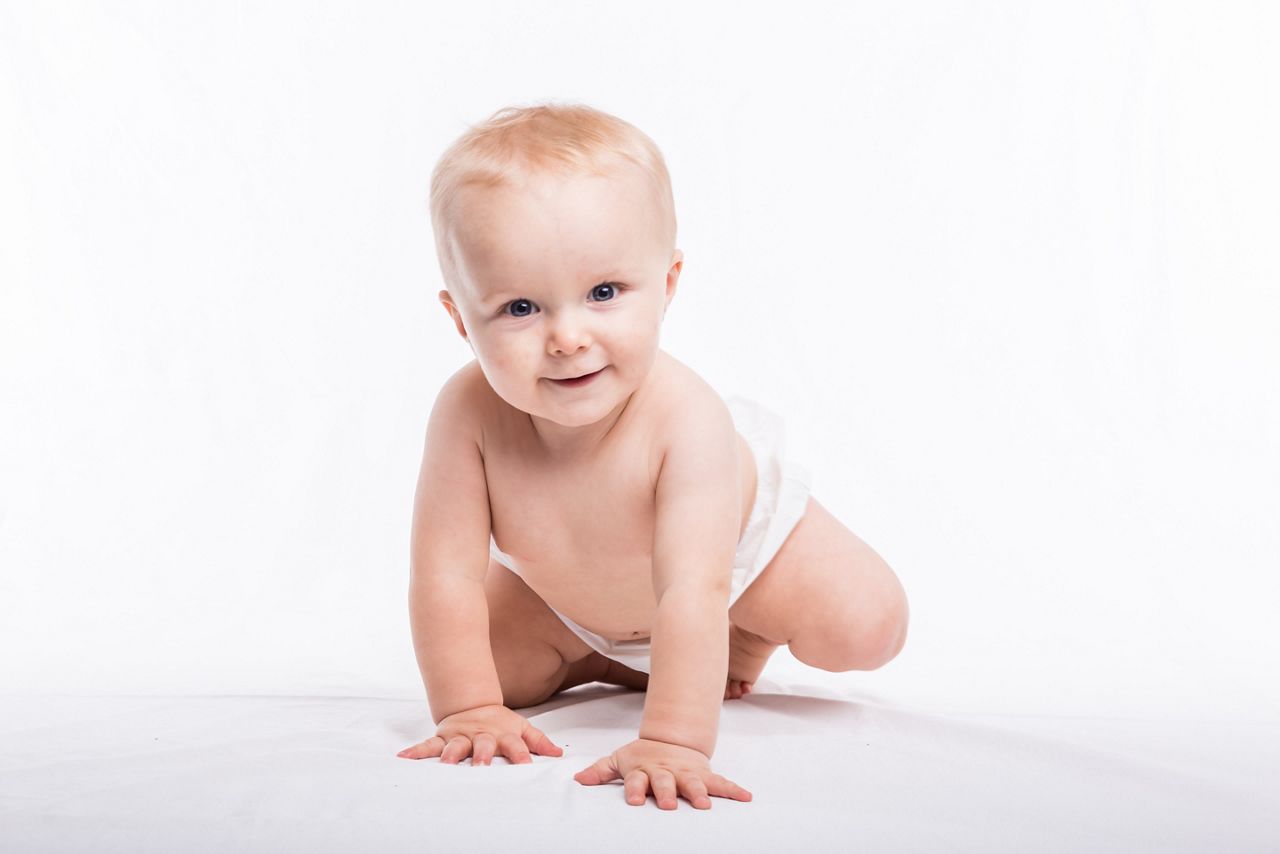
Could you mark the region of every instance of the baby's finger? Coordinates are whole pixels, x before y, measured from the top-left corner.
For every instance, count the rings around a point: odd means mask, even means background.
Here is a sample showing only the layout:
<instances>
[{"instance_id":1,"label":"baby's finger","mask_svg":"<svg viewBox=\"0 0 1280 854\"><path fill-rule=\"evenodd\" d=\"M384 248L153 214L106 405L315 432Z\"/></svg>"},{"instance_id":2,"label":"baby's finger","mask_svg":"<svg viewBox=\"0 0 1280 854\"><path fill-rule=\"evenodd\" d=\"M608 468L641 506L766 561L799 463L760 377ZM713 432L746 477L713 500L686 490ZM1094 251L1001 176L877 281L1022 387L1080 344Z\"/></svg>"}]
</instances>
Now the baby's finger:
<instances>
[{"instance_id":1,"label":"baby's finger","mask_svg":"<svg viewBox=\"0 0 1280 854\"><path fill-rule=\"evenodd\" d=\"M686 773L678 779L680 794L686 798L695 808L704 809L711 809L711 802L707 788L700 777L695 773Z\"/></svg>"},{"instance_id":2,"label":"baby's finger","mask_svg":"<svg viewBox=\"0 0 1280 854\"><path fill-rule=\"evenodd\" d=\"M649 772L650 783L659 808L673 810L677 808L677 788L674 774L664 769L658 768Z\"/></svg>"},{"instance_id":3,"label":"baby's finger","mask_svg":"<svg viewBox=\"0 0 1280 854\"><path fill-rule=\"evenodd\" d=\"M402 758L417 759L431 758L439 755L444 747L444 739L437 735L418 744L413 745L399 752L397 756Z\"/></svg>"},{"instance_id":4,"label":"baby's finger","mask_svg":"<svg viewBox=\"0 0 1280 854\"><path fill-rule=\"evenodd\" d=\"M612 761L612 755L602 758L574 775L574 780L583 785L597 785L611 781L621 776Z\"/></svg>"},{"instance_id":5,"label":"baby's finger","mask_svg":"<svg viewBox=\"0 0 1280 854\"><path fill-rule=\"evenodd\" d=\"M563 749L554 744L545 733L530 725L523 735L523 739L533 753L550 756L559 756L563 754Z\"/></svg>"},{"instance_id":6,"label":"baby's finger","mask_svg":"<svg viewBox=\"0 0 1280 854\"><path fill-rule=\"evenodd\" d=\"M472 765L490 765L495 752L496 744L494 736L488 733L480 733L473 738L473 746Z\"/></svg>"},{"instance_id":7,"label":"baby's finger","mask_svg":"<svg viewBox=\"0 0 1280 854\"><path fill-rule=\"evenodd\" d=\"M641 806L646 803L648 788L648 777L643 770L635 769L627 775L624 781L624 791L627 804Z\"/></svg>"},{"instance_id":8,"label":"baby's finger","mask_svg":"<svg viewBox=\"0 0 1280 854\"><path fill-rule=\"evenodd\" d=\"M532 759L524 741L514 733L508 732L499 737L497 744L502 754L513 764L532 764Z\"/></svg>"},{"instance_id":9,"label":"baby's finger","mask_svg":"<svg viewBox=\"0 0 1280 854\"><path fill-rule=\"evenodd\" d=\"M712 775L710 782L709 790L711 795L743 801L749 801L753 799L751 793L721 775Z\"/></svg>"},{"instance_id":10,"label":"baby's finger","mask_svg":"<svg viewBox=\"0 0 1280 854\"><path fill-rule=\"evenodd\" d=\"M441 763L456 764L471 753L471 740L465 736L459 735L449 739L440 757Z\"/></svg>"}]
</instances>

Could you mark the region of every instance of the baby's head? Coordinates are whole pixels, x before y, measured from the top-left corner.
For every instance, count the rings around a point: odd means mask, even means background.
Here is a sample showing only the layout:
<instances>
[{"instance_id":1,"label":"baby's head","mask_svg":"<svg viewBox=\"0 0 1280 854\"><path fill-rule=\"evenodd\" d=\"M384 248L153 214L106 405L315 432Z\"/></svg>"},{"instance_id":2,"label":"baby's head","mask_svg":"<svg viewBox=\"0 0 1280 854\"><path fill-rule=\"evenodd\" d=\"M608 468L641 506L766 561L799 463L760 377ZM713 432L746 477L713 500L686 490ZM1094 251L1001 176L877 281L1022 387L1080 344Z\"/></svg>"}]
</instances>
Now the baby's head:
<instances>
[{"instance_id":1,"label":"baby's head","mask_svg":"<svg viewBox=\"0 0 1280 854\"><path fill-rule=\"evenodd\" d=\"M681 271L683 255L675 246L676 224L670 179L661 153L647 135L618 118L586 106L545 104L523 108L505 108L466 132L442 156L431 177L431 215L438 257L446 286L439 296L460 334L469 343L490 385L506 402L538 419L571 428L594 424L616 414L647 376L658 352L659 329ZM604 369L585 385L569 386L555 382Z\"/></svg>"}]
</instances>

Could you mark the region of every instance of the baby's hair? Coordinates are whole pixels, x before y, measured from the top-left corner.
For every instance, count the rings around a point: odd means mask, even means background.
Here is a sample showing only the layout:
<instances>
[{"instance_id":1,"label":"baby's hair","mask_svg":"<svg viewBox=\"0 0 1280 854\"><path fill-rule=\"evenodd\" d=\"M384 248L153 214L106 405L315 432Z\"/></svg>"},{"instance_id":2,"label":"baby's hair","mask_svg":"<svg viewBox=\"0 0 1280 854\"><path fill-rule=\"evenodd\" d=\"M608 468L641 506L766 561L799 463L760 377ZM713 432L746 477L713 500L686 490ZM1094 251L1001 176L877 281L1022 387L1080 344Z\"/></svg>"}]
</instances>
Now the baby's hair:
<instances>
[{"instance_id":1,"label":"baby's hair","mask_svg":"<svg viewBox=\"0 0 1280 854\"><path fill-rule=\"evenodd\" d=\"M620 167L639 168L649 181L666 225L665 239L673 249L677 231L670 177L662 154L650 137L628 122L585 104L545 102L527 106L510 106L500 109L482 122L471 126L440 156L431 176L430 215L441 265L449 285L453 260L449 243L454 201L461 190L470 186L495 187L515 185L524 177L537 174L578 175L610 175Z\"/></svg>"}]
</instances>

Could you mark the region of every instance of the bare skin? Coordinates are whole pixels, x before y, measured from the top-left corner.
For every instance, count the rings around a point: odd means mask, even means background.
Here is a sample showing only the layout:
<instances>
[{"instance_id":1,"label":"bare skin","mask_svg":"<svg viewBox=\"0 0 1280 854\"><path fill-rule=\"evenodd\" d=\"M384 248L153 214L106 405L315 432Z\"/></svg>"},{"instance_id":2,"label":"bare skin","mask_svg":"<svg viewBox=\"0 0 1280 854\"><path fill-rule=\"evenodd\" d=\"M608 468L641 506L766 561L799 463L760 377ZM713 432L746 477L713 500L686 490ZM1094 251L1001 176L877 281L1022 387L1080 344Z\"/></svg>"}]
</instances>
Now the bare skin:
<instances>
[{"instance_id":1,"label":"bare skin","mask_svg":"<svg viewBox=\"0 0 1280 854\"><path fill-rule=\"evenodd\" d=\"M687 561L669 536L663 569L680 571L680 597L657 604L655 541L659 485L678 482L699 500L664 504L682 509L661 531L681 530L679 541L704 556L732 552L732 523L745 530L758 488L751 449L723 415L723 401L696 373L657 347L660 327L683 267L683 253L666 242L675 231L658 220L643 178L631 172L612 176L534 176L512 185L464 191L455 206L459 227L449 234L454 277L439 299L478 359L465 369L468 412L452 414L472 425L483 466L483 495L495 544L519 567L519 576L493 561L485 578L491 648L506 708L532 706L571 686L599 680L649 692L640 737L574 777L585 786L626 777L629 804L651 785L661 808L675 809L677 792L700 808L710 808L707 794L749 800L750 793L710 771L715 735L715 680L724 674L726 700L749 694L772 652L783 643L806 664L834 672L879 667L897 654L905 640L908 606L900 582L883 560L814 499L775 557L724 614L715 614L712 576L730 571L727 559ZM655 641L654 681L591 650L551 609L615 642L649 638L665 613L667 627ZM456 762L474 751L473 764L491 761L496 740L454 735L447 745L440 734L401 754ZM461 714L441 720L442 732L469 732L478 726ZM722 624L729 631L727 669L718 671L725 647L716 642ZM698 447L698 454L672 455L674 435L684 435L682 448ZM702 477L692 458L714 462L714 478ZM691 436L690 424L713 425L718 432ZM679 604L705 602L705 619ZM563 380L592 374L595 378L576 386ZM497 724L514 732L519 722L506 717ZM716 656L685 653L701 646ZM520 734L544 745L527 727Z\"/></svg>"},{"instance_id":2,"label":"bare skin","mask_svg":"<svg viewBox=\"0 0 1280 854\"><path fill-rule=\"evenodd\" d=\"M694 385L692 372L664 352L658 352L651 380L634 395L610 436L588 455L568 460L555 458L541 449L527 418L480 390L490 400L482 408L491 420L485 433L503 439L486 443L484 457L494 540L501 551L515 559L522 579L547 603L588 630L617 641L650 637L656 603L652 586L654 495L661 458L654 443L661 430L657 407L678 409L686 387ZM756 476L753 454L742 435L733 434L738 446L738 483L725 486L741 493L738 534L746 528L755 498ZM734 674L736 679L753 680L757 673ZM661 393L662 402L655 405L651 399Z\"/></svg>"},{"instance_id":3,"label":"bare skin","mask_svg":"<svg viewBox=\"0 0 1280 854\"><path fill-rule=\"evenodd\" d=\"M769 658L780 646L752 634L731 623L729 648L730 654L729 676L726 680L724 700L739 699L751 693L755 682L763 670ZM649 681L649 675L610 659L604 658L602 673L589 680L575 681L568 679L561 683L556 692L590 681L619 686L639 691L646 691Z\"/></svg>"},{"instance_id":4,"label":"bare skin","mask_svg":"<svg viewBox=\"0 0 1280 854\"><path fill-rule=\"evenodd\" d=\"M693 372L663 351L658 351L651 380L638 391L608 437L588 455L566 461L542 452L527 419L495 396L477 369L477 386L487 420L486 435L502 439L487 442L484 453L495 542L519 566L521 579L538 599L596 634L622 641L650 637L655 604L652 585L653 499L658 463L651 447L664 406L680 411L683 396L699 393L700 383ZM784 643L801 660L826 670L871 669L894 657L905 638L906 597L893 571L866 545L812 498L807 512L777 554L729 610L729 662L724 699L738 699L750 693L772 654ZM571 667L555 691L594 680L644 691L649 675L600 656L551 614L544 625L548 641ZM739 446L740 534L746 527L756 495L757 475L753 454L742 435L734 434ZM824 634L832 622L848 624L859 649L832 643ZM661 394L661 403L652 404L649 397ZM601 506L616 512L600 514Z\"/></svg>"}]
</instances>

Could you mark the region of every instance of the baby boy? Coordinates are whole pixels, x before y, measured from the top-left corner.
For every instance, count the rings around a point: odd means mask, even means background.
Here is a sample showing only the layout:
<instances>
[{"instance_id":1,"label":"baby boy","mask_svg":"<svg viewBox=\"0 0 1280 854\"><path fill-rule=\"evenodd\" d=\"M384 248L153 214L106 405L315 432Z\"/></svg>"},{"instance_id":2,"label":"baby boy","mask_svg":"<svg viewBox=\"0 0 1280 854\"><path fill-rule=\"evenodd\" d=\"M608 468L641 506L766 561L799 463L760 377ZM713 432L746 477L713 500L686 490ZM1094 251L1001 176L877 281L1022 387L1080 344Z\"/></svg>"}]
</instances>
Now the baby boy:
<instances>
[{"instance_id":1,"label":"baby boy","mask_svg":"<svg viewBox=\"0 0 1280 854\"><path fill-rule=\"evenodd\" d=\"M517 764L564 753L515 709L539 704L564 689L597 680L647 691L638 738L579 772L574 779L587 786L622 779L627 803L641 806L651 790L660 809L675 809L678 796L705 810L714 796L750 801L750 792L710 770L722 701L748 694L773 650L784 643L799 661L832 672L875 669L897 656L905 640L908 612L903 586L879 556L808 494L808 470L783 458L780 420L743 397L725 400L692 370L659 348L659 332L682 270L672 191L663 156L647 135L616 117L583 105L547 104L501 110L457 140L438 162L431 181L431 215L444 283L439 297L476 359L447 379L430 413L413 514L409 603L413 641L437 734L401 752L406 758L489 764L496 753Z\"/></svg>"}]
</instances>

